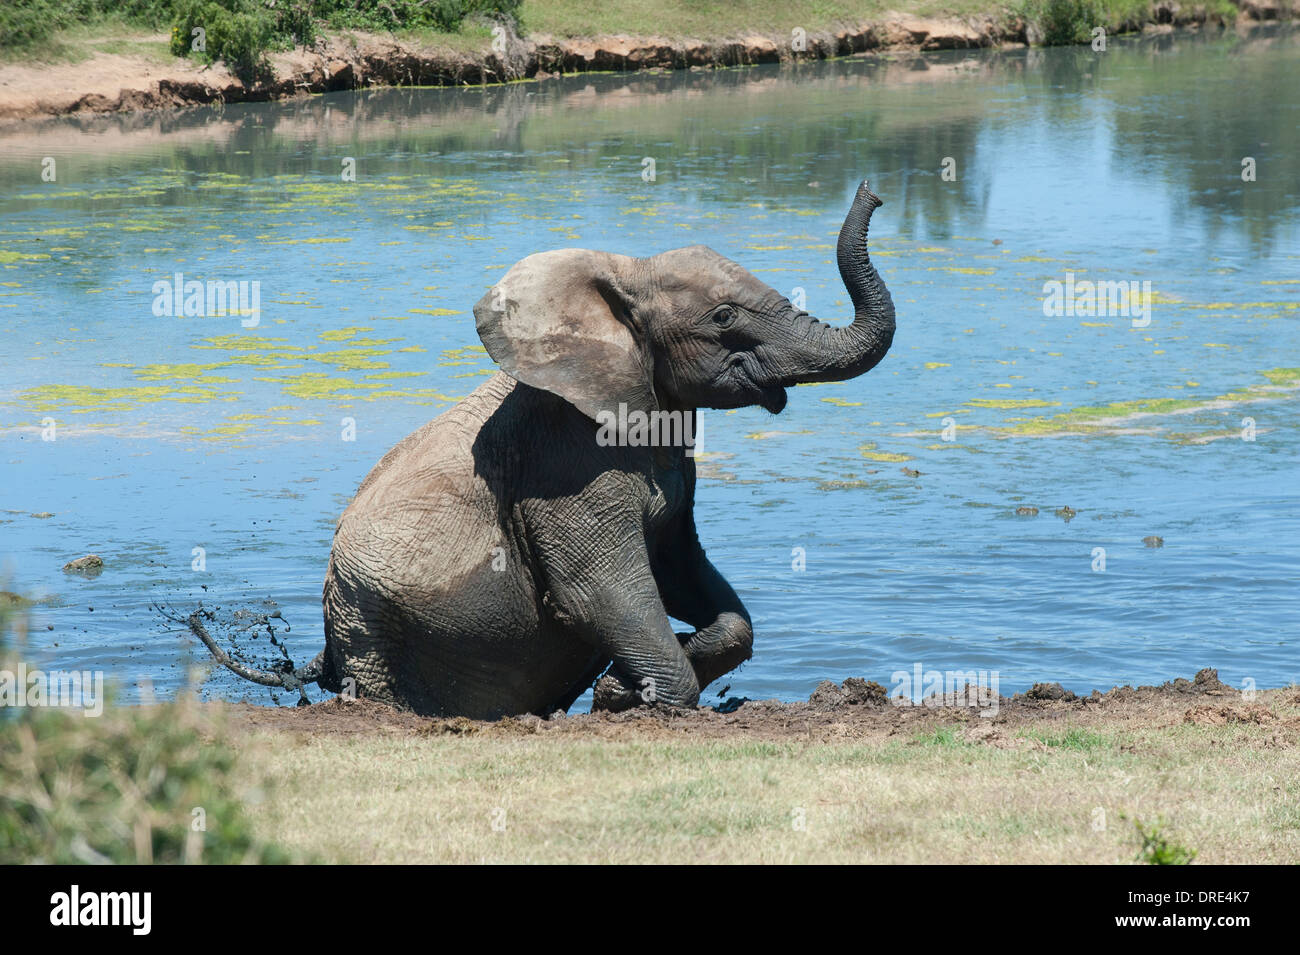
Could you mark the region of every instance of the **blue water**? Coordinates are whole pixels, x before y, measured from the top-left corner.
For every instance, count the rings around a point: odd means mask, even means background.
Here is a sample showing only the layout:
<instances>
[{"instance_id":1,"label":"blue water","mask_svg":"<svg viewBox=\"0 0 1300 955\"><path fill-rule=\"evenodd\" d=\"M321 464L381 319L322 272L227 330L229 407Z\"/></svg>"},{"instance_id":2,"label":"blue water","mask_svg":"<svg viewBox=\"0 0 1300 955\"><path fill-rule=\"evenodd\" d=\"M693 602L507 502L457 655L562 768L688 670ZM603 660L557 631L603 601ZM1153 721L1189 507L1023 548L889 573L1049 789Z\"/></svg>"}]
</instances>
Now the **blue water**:
<instances>
[{"instance_id":1,"label":"blue water","mask_svg":"<svg viewBox=\"0 0 1300 955\"><path fill-rule=\"evenodd\" d=\"M1300 358L1300 49L1292 32L1110 43L1110 51L973 52L665 76L596 76L473 90L391 90L149 116L50 121L0 129L0 587L36 598L26 656L49 667L105 670L127 700L175 691L200 653L148 605L237 607L272 598L292 625L289 648L304 663L323 642L319 597L334 522L364 475L390 446L490 375L469 308L508 265L531 252L574 245L640 255L700 242L738 261L787 295L802 287L809 311L836 322L851 312L833 266L835 235L859 177L887 201L873 220L872 252L898 303L898 335L885 362L857 381L796 389L779 418L758 409L704 413L697 518L705 548L751 609L757 634L753 661L722 681L733 695L803 699L820 680L862 676L888 683L896 669L996 669L1004 694L1049 679L1077 691L1162 681L1214 665L1227 683L1281 686L1300 678L1300 432L1295 370ZM171 275L262 283L257 327L237 317L156 317L152 285ZM1077 278L1150 282L1155 295L1147 328L1120 316L1044 316L1044 282ZM268 701L265 691L217 671L204 678L207 695ZM90 552L107 562L97 579L63 574L62 564ZM57 181L41 180L43 158L55 158ZM1256 180L1242 182L1243 157L1255 159ZM642 180L643 158L655 159L656 181ZM340 179L347 158L355 160L356 182Z\"/></svg>"}]
</instances>

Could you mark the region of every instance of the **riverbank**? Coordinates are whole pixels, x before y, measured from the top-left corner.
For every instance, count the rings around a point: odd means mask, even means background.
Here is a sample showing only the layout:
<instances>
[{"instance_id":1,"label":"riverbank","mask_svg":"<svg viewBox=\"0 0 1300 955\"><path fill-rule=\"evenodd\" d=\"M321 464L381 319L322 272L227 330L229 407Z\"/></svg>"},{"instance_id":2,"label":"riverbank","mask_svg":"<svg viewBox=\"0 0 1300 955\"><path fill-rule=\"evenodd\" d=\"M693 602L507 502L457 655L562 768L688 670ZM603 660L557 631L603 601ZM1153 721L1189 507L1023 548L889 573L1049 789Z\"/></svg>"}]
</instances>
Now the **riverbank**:
<instances>
[{"instance_id":1,"label":"riverbank","mask_svg":"<svg viewBox=\"0 0 1300 955\"><path fill-rule=\"evenodd\" d=\"M781 12L756 13L743 5L706 17L672 9L634 14L607 8L593 24L562 3L524 4L522 36L508 26L495 38L487 23L468 24L455 34L420 33L386 34L331 30L304 47L269 55L261 77L244 81L219 61L210 65L169 54L167 33L142 33L119 26L66 31L31 55L10 54L0 62L0 120L175 108L206 104L265 101L344 90L391 86L454 86L550 79L560 75L589 72L723 68L768 63L788 63L842 56L878 56L947 49L1036 46L1044 41L1045 20L1006 8L981 13L961 0L915 0L903 10L882 10L870 18L850 21L821 5L785 4ZM1157 3L1116 5L1104 15L1107 35L1208 29L1247 32L1260 23L1294 20L1295 7L1281 0L1238 0L1190 5L1164 0ZM619 22L642 28L652 22L663 35L641 30L614 32Z\"/></svg>"},{"instance_id":2,"label":"riverbank","mask_svg":"<svg viewBox=\"0 0 1300 955\"><path fill-rule=\"evenodd\" d=\"M304 708L226 707L225 738L239 753L248 784L274 780L262 802L248 809L252 831L300 856L349 862L725 862L1121 863L1174 858L1185 849L1200 863L1283 863L1300 859L1300 689L1258 691L1250 700L1206 670L1190 680L1075 698L1050 684L999 702L996 715L981 717L979 708L890 705L878 684L822 684L807 703L731 702L730 712L654 710L482 723L461 719L424 719L365 702L332 701Z\"/></svg>"}]
</instances>

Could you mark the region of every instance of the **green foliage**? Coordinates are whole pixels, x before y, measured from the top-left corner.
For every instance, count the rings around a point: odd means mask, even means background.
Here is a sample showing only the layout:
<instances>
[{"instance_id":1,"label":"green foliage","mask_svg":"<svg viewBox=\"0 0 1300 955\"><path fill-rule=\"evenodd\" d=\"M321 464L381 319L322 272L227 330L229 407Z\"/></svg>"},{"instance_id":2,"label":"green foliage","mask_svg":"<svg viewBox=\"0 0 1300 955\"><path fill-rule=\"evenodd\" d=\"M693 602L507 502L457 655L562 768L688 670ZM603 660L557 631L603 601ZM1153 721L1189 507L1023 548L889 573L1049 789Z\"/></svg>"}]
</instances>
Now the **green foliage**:
<instances>
[{"instance_id":1,"label":"green foliage","mask_svg":"<svg viewBox=\"0 0 1300 955\"><path fill-rule=\"evenodd\" d=\"M1019 10L1020 15L1036 26L1041 34L1041 44L1048 46L1090 43L1092 30L1097 26L1108 27L1107 9L1104 0L1024 0Z\"/></svg>"},{"instance_id":2,"label":"green foliage","mask_svg":"<svg viewBox=\"0 0 1300 955\"><path fill-rule=\"evenodd\" d=\"M371 31L392 31L416 28L432 29L441 32L456 32L467 19L476 16L509 16L517 19L522 0L382 0L312 0L314 16L337 27Z\"/></svg>"},{"instance_id":3,"label":"green foliage","mask_svg":"<svg viewBox=\"0 0 1300 955\"><path fill-rule=\"evenodd\" d=\"M233 783L235 756L229 747L206 737L213 729L196 703L192 700L146 708L107 707L101 716L50 708L0 709L0 864L33 863L70 864L103 863L278 863L291 861L285 852L254 837ZM0 591L0 669L15 669L13 649L5 650L12 633L25 634L24 602Z\"/></svg>"},{"instance_id":4,"label":"green foliage","mask_svg":"<svg viewBox=\"0 0 1300 955\"><path fill-rule=\"evenodd\" d=\"M315 29L307 3L288 0L270 8L264 0L178 0L171 35L170 48L173 55L185 57L193 52L206 61L223 60L241 78L248 80L264 70L265 55L269 50L289 48L296 43L310 42L315 37Z\"/></svg>"},{"instance_id":5,"label":"green foliage","mask_svg":"<svg viewBox=\"0 0 1300 955\"><path fill-rule=\"evenodd\" d=\"M237 72L253 70L268 50L312 42L324 26L382 32L417 28L456 33L467 19L477 16L518 18L522 0L3 0L0 4L0 50L25 50L42 43L62 29L111 20L153 29L172 27L172 54L184 57L192 52L192 27L201 26L207 31L207 58L226 60Z\"/></svg>"},{"instance_id":6,"label":"green foliage","mask_svg":"<svg viewBox=\"0 0 1300 955\"><path fill-rule=\"evenodd\" d=\"M1197 851L1169 841L1161 830L1164 825L1163 819L1148 825L1137 819L1133 819L1134 826L1141 841L1141 845L1135 858L1137 861L1153 865L1188 865L1196 858Z\"/></svg>"},{"instance_id":7,"label":"green foliage","mask_svg":"<svg viewBox=\"0 0 1300 955\"><path fill-rule=\"evenodd\" d=\"M24 50L44 42L56 32L81 24L95 23L113 19L157 30L171 22L176 0L3 0L0 4L0 49Z\"/></svg>"},{"instance_id":8,"label":"green foliage","mask_svg":"<svg viewBox=\"0 0 1300 955\"><path fill-rule=\"evenodd\" d=\"M173 55L186 56L195 51L209 61L221 59L245 81L264 71L267 51L311 43L320 32L320 25L376 31L423 28L455 33L469 16L516 15L522 0L165 0L176 4L170 46ZM201 35L201 49L195 49Z\"/></svg>"},{"instance_id":9,"label":"green foliage","mask_svg":"<svg viewBox=\"0 0 1300 955\"><path fill-rule=\"evenodd\" d=\"M264 72L267 52L312 43L326 27L382 32L415 29L457 33L466 19L512 17L517 20L522 0L0 0L0 51L26 51L47 43L57 32L81 25L96 25L110 20L154 30L171 27L171 54L183 57L195 55L207 62L221 60L246 81ZM202 49L195 49L195 27L203 29Z\"/></svg>"}]
</instances>

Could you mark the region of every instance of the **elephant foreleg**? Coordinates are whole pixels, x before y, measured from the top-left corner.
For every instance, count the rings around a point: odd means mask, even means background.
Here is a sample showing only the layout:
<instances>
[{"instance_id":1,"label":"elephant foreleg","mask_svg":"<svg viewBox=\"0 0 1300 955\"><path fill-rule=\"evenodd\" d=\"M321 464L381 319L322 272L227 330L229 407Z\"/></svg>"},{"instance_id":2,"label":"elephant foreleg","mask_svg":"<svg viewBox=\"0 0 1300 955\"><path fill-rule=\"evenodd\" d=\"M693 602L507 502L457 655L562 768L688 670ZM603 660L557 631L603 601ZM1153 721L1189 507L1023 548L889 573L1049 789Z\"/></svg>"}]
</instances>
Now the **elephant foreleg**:
<instances>
[{"instance_id":1,"label":"elephant foreleg","mask_svg":"<svg viewBox=\"0 0 1300 955\"><path fill-rule=\"evenodd\" d=\"M570 534L565 546L535 546L544 570L545 601L555 622L590 644L604 658L612 661L611 671L595 685L593 708L623 710L642 703L655 702L693 708L698 702L700 687L694 669L666 614L639 528L630 519L627 527L593 521L580 534ZM550 543L544 528L536 533L539 543Z\"/></svg>"},{"instance_id":2,"label":"elephant foreleg","mask_svg":"<svg viewBox=\"0 0 1300 955\"><path fill-rule=\"evenodd\" d=\"M675 634L696 675L696 682L701 689L749 659L752 653L752 630L748 619L732 612L723 612L709 625L697 631ZM592 708L615 711L625 710L644 702L652 702L645 688L641 688L615 664L595 685ZM675 612L673 616L686 619Z\"/></svg>"},{"instance_id":3,"label":"elephant foreleg","mask_svg":"<svg viewBox=\"0 0 1300 955\"><path fill-rule=\"evenodd\" d=\"M664 554L659 562L657 578L662 599L668 614L697 628L694 633L678 635L695 671L701 689L751 658L753 637L750 615L729 584L708 559L691 528L685 538L688 546L681 552Z\"/></svg>"}]
</instances>

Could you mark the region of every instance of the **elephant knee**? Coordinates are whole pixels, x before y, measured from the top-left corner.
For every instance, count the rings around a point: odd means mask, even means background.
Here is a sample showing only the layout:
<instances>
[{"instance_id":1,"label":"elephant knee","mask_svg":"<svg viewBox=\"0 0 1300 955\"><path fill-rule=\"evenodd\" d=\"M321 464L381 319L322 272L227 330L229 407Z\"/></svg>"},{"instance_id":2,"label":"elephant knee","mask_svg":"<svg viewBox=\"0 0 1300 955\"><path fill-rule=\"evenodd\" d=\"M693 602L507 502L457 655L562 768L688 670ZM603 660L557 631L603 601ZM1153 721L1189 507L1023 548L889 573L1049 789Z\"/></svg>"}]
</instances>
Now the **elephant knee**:
<instances>
[{"instance_id":1,"label":"elephant knee","mask_svg":"<svg viewBox=\"0 0 1300 955\"><path fill-rule=\"evenodd\" d=\"M718 623L722 632L720 640L721 647L728 656L739 655L741 663L752 655L753 633L751 622L739 613L727 612L719 616Z\"/></svg>"},{"instance_id":2,"label":"elephant knee","mask_svg":"<svg viewBox=\"0 0 1300 955\"><path fill-rule=\"evenodd\" d=\"M687 654L694 660L708 659L727 663L727 669L737 666L752 656L753 634L751 623L744 615L733 612L726 612L719 615L713 623L690 637L685 646Z\"/></svg>"},{"instance_id":3,"label":"elephant knee","mask_svg":"<svg viewBox=\"0 0 1300 955\"><path fill-rule=\"evenodd\" d=\"M733 612L727 612L719 615L711 625L697 632L686 641L684 648L693 666L698 684L702 688L750 659L752 655L753 637L752 625L745 615Z\"/></svg>"}]
</instances>

